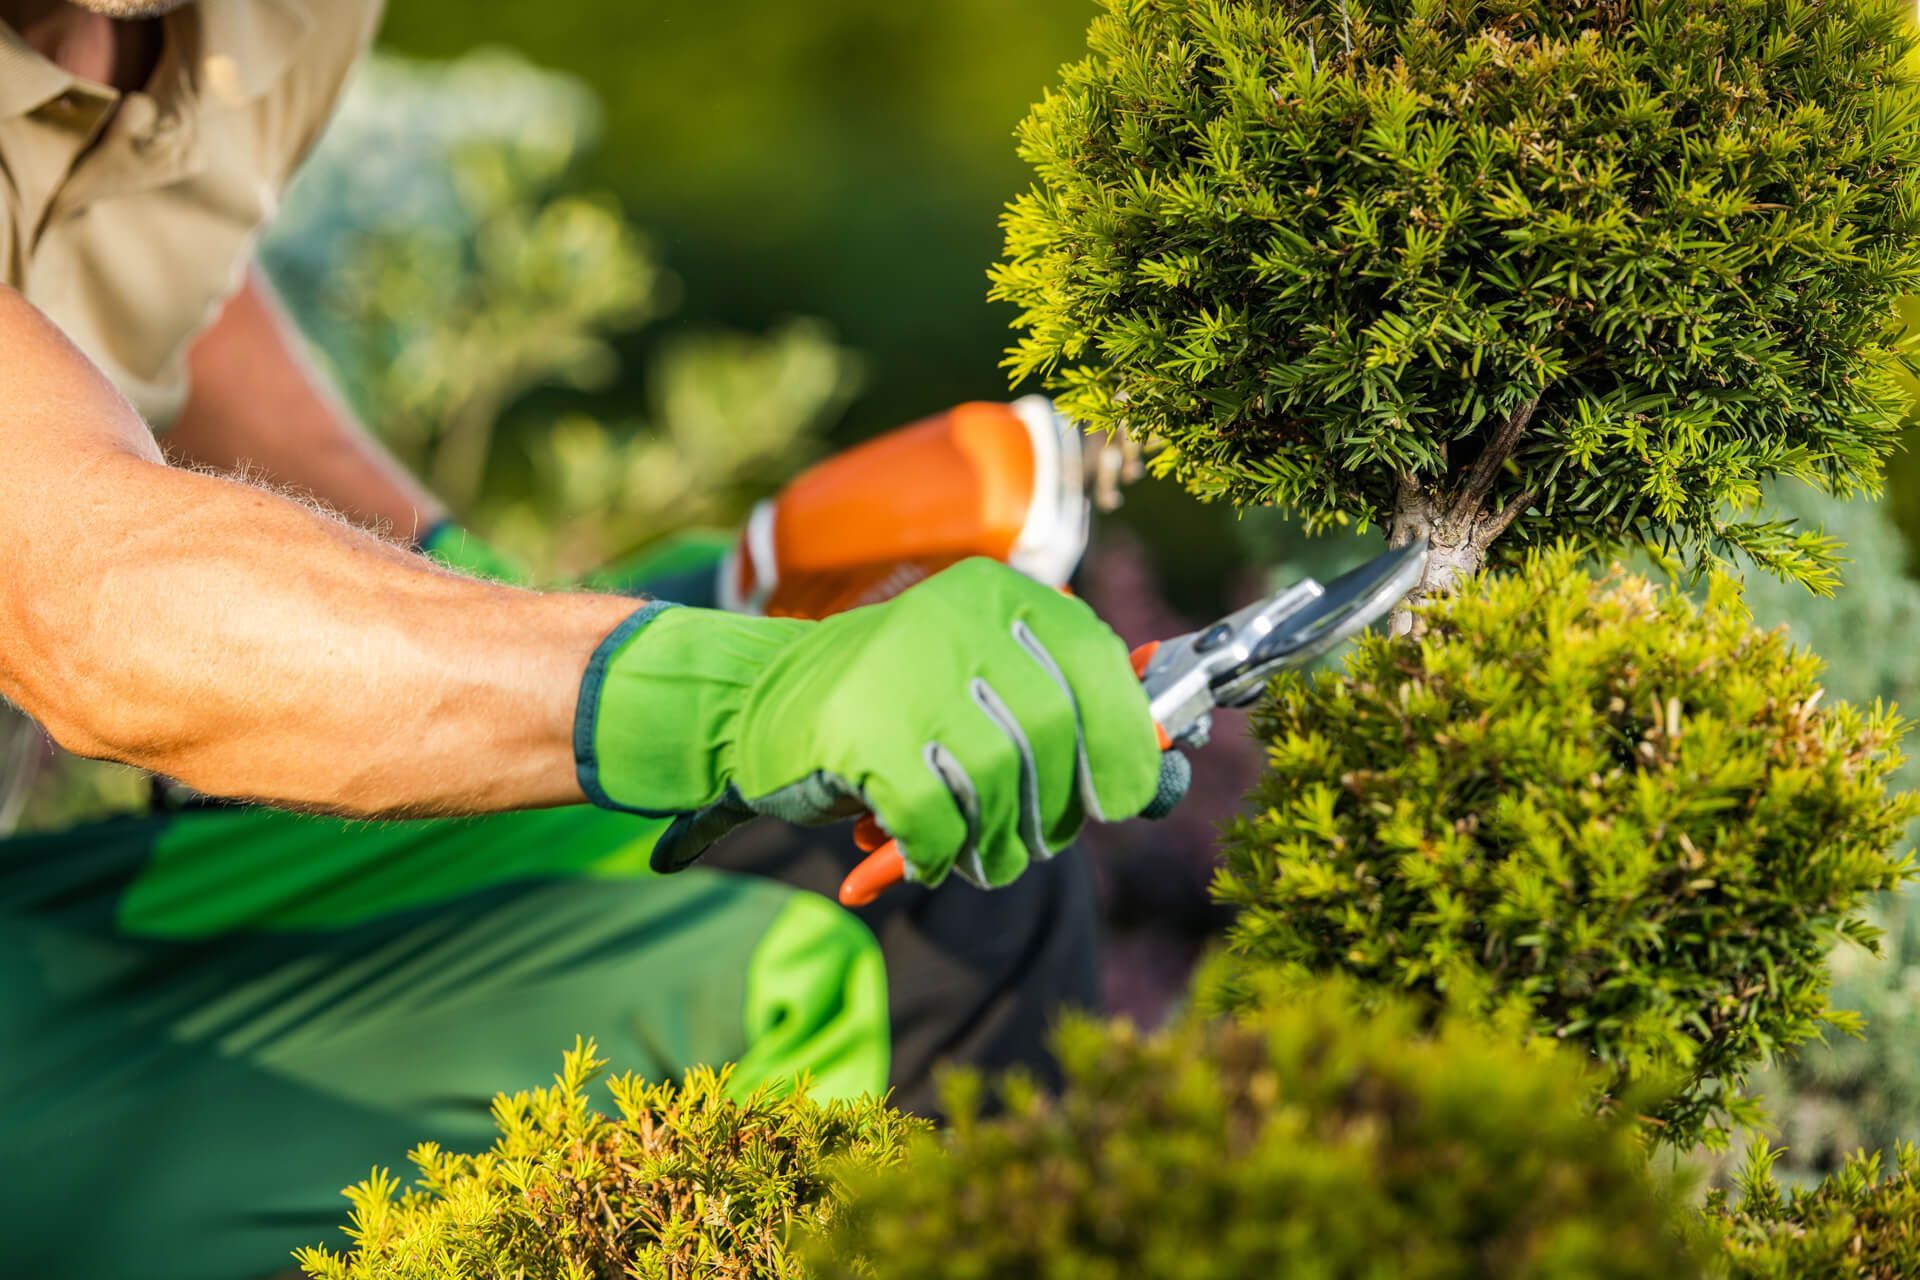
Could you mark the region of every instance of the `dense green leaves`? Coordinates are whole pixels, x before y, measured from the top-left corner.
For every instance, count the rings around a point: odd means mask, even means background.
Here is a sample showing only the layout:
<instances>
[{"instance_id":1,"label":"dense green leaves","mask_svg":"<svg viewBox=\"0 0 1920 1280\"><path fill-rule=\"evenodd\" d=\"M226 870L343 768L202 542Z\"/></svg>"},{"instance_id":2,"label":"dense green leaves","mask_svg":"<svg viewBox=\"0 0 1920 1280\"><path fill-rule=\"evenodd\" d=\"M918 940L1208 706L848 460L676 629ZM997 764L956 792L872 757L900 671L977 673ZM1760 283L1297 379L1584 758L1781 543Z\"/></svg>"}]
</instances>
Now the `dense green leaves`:
<instances>
[{"instance_id":1,"label":"dense green leaves","mask_svg":"<svg viewBox=\"0 0 1920 1280\"><path fill-rule=\"evenodd\" d=\"M1920 1273L1920 1150L1904 1143L1884 1171L1879 1155L1857 1157L1816 1187L1784 1193L1771 1174L1775 1153L1763 1145L1753 1148L1738 1180L1737 1198L1717 1193L1708 1204L1708 1213L1724 1233L1724 1274L1730 1280L1906 1280Z\"/></svg>"},{"instance_id":2,"label":"dense green leaves","mask_svg":"<svg viewBox=\"0 0 1920 1280\"><path fill-rule=\"evenodd\" d=\"M1900 884L1910 868L1891 854L1920 801L1887 793L1900 727L1890 714L1822 701L1818 661L1777 633L1754 629L1730 582L1717 582L1704 604L1617 571L1594 581L1563 548L1428 606L1420 640L1366 639L1339 673L1281 679L1254 724L1270 751L1253 814L1229 831L1219 895L1244 909L1228 940L1237 965L1351 973L1368 983L1448 998L1592 1052L1618 1086L1640 1079L1666 1079L1673 1092L1653 1113L1657 1136L1684 1145L1745 1114L1733 1094L1742 1075L1774 1051L1813 1037L1827 1012L1827 949L1841 937L1873 943L1859 910L1867 894Z\"/></svg>"},{"instance_id":3,"label":"dense green leaves","mask_svg":"<svg viewBox=\"0 0 1920 1280\"><path fill-rule=\"evenodd\" d=\"M1672 1277L1699 1274L1674 1229L1682 1208L1648 1171L1626 1122L1590 1118L1584 1105L1590 1083L1571 1054L1527 1050L1460 1020L1423 1030L1412 1007L1388 1001L1363 1018L1339 984L1302 990L1235 1023L1190 1022L1148 1037L1123 1024L1071 1023L1059 1043L1070 1087L1057 1101L1015 1082L1001 1090L1006 1113L983 1120L979 1081L963 1077L953 1089L954 1129L944 1145L925 1139L900 1169L856 1179L853 1202L816 1255L820 1277L872 1276L882 1280L1133 1280L1138 1277L1226 1280L1279 1275L1324 1280L1540 1277Z\"/></svg>"},{"instance_id":4,"label":"dense green leaves","mask_svg":"<svg viewBox=\"0 0 1920 1280\"><path fill-rule=\"evenodd\" d=\"M1656 539L1690 550L1738 547L1772 570L1821 582L1830 547L1812 534L1741 517L1764 477L1786 474L1841 493L1872 485L1893 442L1899 403L1888 346L1893 296L1920 283L1920 99L1905 63L1910 4L1891 0L1164 0L1106 0L1085 60L1070 67L1020 131L1038 184L1011 204L994 294L1021 307L1014 372L1051 374L1071 411L1099 426L1167 440L1161 463L1201 494L1296 508L1311 522L1395 522L1408 533L1449 509L1478 553L1512 521L1521 538ZM1471 474L1504 426L1524 423L1501 470Z\"/></svg>"},{"instance_id":5,"label":"dense green leaves","mask_svg":"<svg viewBox=\"0 0 1920 1280\"><path fill-rule=\"evenodd\" d=\"M593 1110L586 1092L602 1067L590 1042L569 1053L553 1087L497 1097L493 1110L502 1135L490 1153L458 1156L427 1144L411 1155L419 1170L417 1188L403 1190L384 1170L346 1193L353 1205L350 1254L302 1250L299 1265L314 1280L466 1280L471 1277L513 1277L517 1280L689 1280L693 1277L793 1280L803 1273L787 1242L792 1227L830 1223L840 1196L829 1166L883 1168L897 1162L921 1124L875 1102L816 1104L801 1092L783 1097L764 1090L741 1102L727 1097L725 1073L694 1070L679 1085L619 1077L606 1082L620 1115L612 1119Z\"/></svg>"}]
</instances>

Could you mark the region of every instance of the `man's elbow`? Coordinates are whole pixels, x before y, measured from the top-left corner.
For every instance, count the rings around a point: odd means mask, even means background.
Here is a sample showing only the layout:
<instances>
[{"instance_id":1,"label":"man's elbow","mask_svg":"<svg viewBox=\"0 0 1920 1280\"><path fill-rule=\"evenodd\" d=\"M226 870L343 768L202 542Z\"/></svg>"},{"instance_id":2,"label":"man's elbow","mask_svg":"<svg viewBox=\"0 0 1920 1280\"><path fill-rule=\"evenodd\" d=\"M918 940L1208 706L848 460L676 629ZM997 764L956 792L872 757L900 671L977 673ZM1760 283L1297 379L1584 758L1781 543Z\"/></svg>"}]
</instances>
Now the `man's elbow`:
<instances>
[{"instance_id":1,"label":"man's elbow","mask_svg":"<svg viewBox=\"0 0 1920 1280\"><path fill-rule=\"evenodd\" d=\"M0 693L36 721L60 747L78 756L158 767L169 743L177 743L181 735L174 718L129 689L83 609L74 608L81 593L32 590L17 581L0 590Z\"/></svg>"}]
</instances>

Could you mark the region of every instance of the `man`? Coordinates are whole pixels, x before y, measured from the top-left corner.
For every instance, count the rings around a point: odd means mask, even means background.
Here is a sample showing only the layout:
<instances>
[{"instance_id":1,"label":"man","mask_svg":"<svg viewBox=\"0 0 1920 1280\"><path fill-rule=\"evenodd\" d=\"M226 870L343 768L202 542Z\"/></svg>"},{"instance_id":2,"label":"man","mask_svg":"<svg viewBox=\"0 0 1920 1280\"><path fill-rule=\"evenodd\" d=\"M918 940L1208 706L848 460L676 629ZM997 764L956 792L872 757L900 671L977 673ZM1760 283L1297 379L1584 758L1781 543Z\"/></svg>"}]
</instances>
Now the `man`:
<instances>
[{"instance_id":1,"label":"man","mask_svg":"<svg viewBox=\"0 0 1920 1280\"><path fill-rule=\"evenodd\" d=\"M388 459L309 372L249 250L378 22L379 0L0 0L0 692L69 749L174 777L200 795L251 799L0 844L0 1236L9 1275L239 1278L268 1273L340 1215L337 1188L423 1139L483 1145L488 1094L544 1076L576 1033L592 1034L619 1065L662 1076L699 1061L738 1060L742 1086L807 1071L831 1094L901 1085L923 1105L926 1068L943 1054L994 1064L1031 1057L1048 1000L1086 995L1084 887L1066 858L1021 873L1063 846L1085 818L1136 814L1154 797L1157 738L1120 642L1082 606L987 562L967 562L887 604L820 623L742 617L613 595L536 593L459 574L369 530L458 558L463 541L432 497ZM913 879L934 886L952 872L1002 893L913 890L864 925L817 895L707 866L654 877L650 857L679 866L747 815L815 824L870 809L901 844ZM761 823L716 851L729 865L826 887L846 868L845 831L795 844ZM242 470L314 496L339 518L238 478Z\"/></svg>"}]
</instances>

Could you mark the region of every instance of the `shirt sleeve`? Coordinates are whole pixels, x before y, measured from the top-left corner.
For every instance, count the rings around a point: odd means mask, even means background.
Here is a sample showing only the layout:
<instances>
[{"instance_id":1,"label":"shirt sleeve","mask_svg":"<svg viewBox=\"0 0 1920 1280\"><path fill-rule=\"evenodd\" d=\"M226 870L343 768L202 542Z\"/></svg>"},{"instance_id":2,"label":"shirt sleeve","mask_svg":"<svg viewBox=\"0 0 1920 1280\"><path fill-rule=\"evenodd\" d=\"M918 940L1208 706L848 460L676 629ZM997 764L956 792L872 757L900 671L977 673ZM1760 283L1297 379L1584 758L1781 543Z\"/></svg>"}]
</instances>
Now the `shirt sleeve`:
<instances>
[{"instance_id":1,"label":"shirt sleeve","mask_svg":"<svg viewBox=\"0 0 1920 1280\"><path fill-rule=\"evenodd\" d=\"M262 114L263 161L272 181L283 189L318 141L334 113L352 71L369 50L385 14L385 0L312 0L314 21L305 38L308 43L272 92L273 100Z\"/></svg>"}]
</instances>

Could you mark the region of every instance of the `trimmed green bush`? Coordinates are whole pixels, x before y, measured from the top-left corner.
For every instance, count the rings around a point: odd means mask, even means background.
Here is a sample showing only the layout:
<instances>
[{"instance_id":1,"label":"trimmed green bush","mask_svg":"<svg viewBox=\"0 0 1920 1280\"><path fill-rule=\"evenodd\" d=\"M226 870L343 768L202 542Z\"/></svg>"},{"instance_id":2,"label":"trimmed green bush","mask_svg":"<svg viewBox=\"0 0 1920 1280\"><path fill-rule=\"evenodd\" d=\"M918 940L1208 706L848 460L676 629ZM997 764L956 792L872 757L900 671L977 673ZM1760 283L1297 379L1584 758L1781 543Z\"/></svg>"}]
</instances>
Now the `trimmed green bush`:
<instances>
[{"instance_id":1,"label":"trimmed green bush","mask_svg":"<svg viewBox=\"0 0 1920 1280\"><path fill-rule=\"evenodd\" d=\"M1831 545L1815 534L1743 516L1767 476L1786 475L1838 493L1874 487L1903 409L1889 354L1892 299L1920 283L1920 95L1906 62L1912 4L1897 0L1105 0L1089 49L1021 127L1020 148L1038 183L1011 204L993 295L1021 307L1014 374L1050 374L1070 411L1096 426L1167 441L1158 463L1200 494L1294 509L1312 525L1385 523L1395 539L1430 533L1437 547L1425 587L1438 590L1479 566L1494 538L1662 541L1686 552L1738 549L1774 571L1820 585L1830 576Z\"/></svg>"},{"instance_id":2,"label":"trimmed green bush","mask_svg":"<svg viewBox=\"0 0 1920 1280\"><path fill-rule=\"evenodd\" d=\"M1738 1199L1716 1192L1706 1209L1710 1220L1723 1232L1724 1275L1730 1280L1909 1280L1920 1273L1920 1152L1911 1143L1899 1146L1891 1167L1883 1170L1878 1154L1857 1156L1815 1188L1783 1192L1771 1173L1777 1153L1762 1144L1752 1148L1738 1180Z\"/></svg>"},{"instance_id":3,"label":"trimmed green bush","mask_svg":"<svg viewBox=\"0 0 1920 1280\"><path fill-rule=\"evenodd\" d=\"M1685 1206L1648 1172L1629 1125L1588 1115L1586 1074L1573 1054L1531 1051L1459 1019L1424 1030L1412 1005L1388 1000L1362 1018L1341 984L1306 989L1237 1021L1191 1021L1149 1036L1123 1023L1072 1022L1058 1039L1068 1085L1057 1100L1014 1080L997 1091L1005 1113L982 1119L983 1083L969 1076L949 1083L955 1126L945 1143L924 1138L901 1168L855 1178L849 1209L811 1253L821 1280L860 1276L888 1280L1138 1280L1237 1280L1266 1276L1419 1280L1440 1277L1681 1277L1699 1273L1679 1232Z\"/></svg>"},{"instance_id":4,"label":"trimmed green bush","mask_svg":"<svg viewBox=\"0 0 1920 1280\"><path fill-rule=\"evenodd\" d=\"M311 1280L467 1280L472 1277L511 1277L515 1280L689 1280L694 1277L796 1280L805 1274L787 1242L796 1225L826 1226L834 1219L840 1193L828 1165L877 1170L898 1163L911 1136L926 1126L876 1102L818 1104L799 1090L783 1097L764 1089L739 1102L728 1097L726 1073L695 1069L677 1085L617 1076L604 1082L620 1114L613 1119L594 1110L586 1093L604 1066L590 1041L569 1053L553 1087L496 1097L493 1111L502 1135L490 1153L458 1156L428 1144L413 1152L418 1186L405 1190L383 1170L346 1193L352 1204L351 1252L305 1249L296 1258Z\"/></svg>"},{"instance_id":5,"label":"trimmed green bush","mask_svg":"<svg viewBox=\"0 0 1920 1280\"><path fill-rule=\"evenodd\" d=\"M1822 701L1819 661L1777 632L1754 629L1731 581L1716 580L1703 603L1618 570L1594 579L1564 547L1427 604L1420 639L1364 639L1339 672L1281 678L1254 723L1270 754L1251 815L1229 830L1218 895L1243 909L1228 938L1228 975L1210 999L1234 1004L1234 971L1346 973L1370 985L1446 1000L1591 1053L1616 1088L1661 1079L1671 1092L1648 1115L1656 1139L1687 1146L1753 1114L1735 1093L1744 1074L1774 1052L1810 1039L1829 1020L1827 951L1840 938L1874 947L1877 935L1860 914L1868 894L1900 885L1911 869L1894 851L1920 800L1888 791L1902 725L1889 713Z\"/></svg>"}]
</instances>

